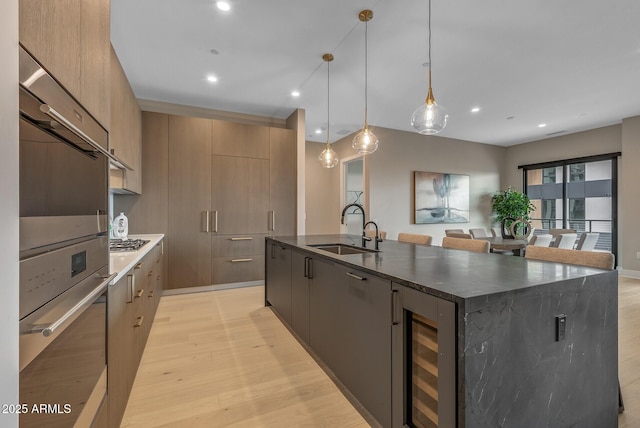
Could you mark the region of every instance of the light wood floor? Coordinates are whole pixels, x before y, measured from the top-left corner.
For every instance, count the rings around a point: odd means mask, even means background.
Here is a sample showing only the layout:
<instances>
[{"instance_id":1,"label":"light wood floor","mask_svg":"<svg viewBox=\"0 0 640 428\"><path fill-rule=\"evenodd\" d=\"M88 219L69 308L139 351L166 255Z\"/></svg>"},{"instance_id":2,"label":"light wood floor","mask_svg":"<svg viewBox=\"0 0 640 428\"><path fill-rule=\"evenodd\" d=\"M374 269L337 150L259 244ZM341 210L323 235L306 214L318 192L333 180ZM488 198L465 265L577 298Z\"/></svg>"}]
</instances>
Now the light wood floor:
<instances>
[{"instance_id":1,"label":"light wood floor","mask_svg":"<svg viewBox=\"0 0 640 428\"><path fill-rule=\"evenodd\" d=\"M223 426L262 427L365 427L369 425L269 309L263 306L264 287L247 288L162 297L121 427L219 427ZM619 428L640 427L640 281L620 277L619 285L619 374L626 411L619 417Z\"/></svg>"},{"instance_id":2,"label":"light wood floor","mask_svg":"<svg viewBox=\"0 0 640 428\"><path fill-rule=\"evenodd\" d=\"M162 297L122 423L122 427L288 427L369 427L366 422L323 371L268 308L264 307L264 287L249 287L237 289Z\"/></svg>"}]
</instances>

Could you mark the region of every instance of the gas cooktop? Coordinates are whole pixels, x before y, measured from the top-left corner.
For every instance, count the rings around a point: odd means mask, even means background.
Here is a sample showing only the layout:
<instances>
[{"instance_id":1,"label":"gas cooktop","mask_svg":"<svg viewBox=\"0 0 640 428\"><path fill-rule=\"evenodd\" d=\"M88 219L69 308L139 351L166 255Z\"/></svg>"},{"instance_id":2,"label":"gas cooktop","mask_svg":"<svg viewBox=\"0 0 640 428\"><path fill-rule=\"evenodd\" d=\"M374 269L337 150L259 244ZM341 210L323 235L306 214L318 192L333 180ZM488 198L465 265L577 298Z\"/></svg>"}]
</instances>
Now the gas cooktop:
<instances>
[{"instance_id":1,"label":"gas cooktop","mask_svg":"<svg viewBox=\"0 0 640 428\"><path fill-rule=\"evenodd\" d=\"M136 251L144 245L149 242L149 240L137 239L110 239L109 244L109 251L114 252Z\"/></svg>"}]
</instances>

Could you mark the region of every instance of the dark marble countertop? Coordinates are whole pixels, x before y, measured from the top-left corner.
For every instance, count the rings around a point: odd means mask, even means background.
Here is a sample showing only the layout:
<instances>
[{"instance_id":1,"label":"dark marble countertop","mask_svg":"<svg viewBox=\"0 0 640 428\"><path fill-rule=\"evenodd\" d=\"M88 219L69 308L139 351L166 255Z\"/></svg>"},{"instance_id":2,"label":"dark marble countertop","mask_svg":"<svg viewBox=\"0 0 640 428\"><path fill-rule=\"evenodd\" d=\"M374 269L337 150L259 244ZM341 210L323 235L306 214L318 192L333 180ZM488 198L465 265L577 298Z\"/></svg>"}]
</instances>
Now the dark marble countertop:
<instances>
[{"instance_id":1,"label":"dark marble countertop","mask_svg":"<svg viewBox=\"0 0 640 428\"><path fill-rule=\"evenodd\" d=\"M309 246L320 244L342 243L359 247L361 243L361 237L356 235L303 235L299 236L280 236L268 238L278 242L333 261L339 264L362 270L450 301L462 303L493 294L517 292L546 284L571 280L597 275L610 275L616 272L573 265L528 260L523 257L476 253L433 246L423 246L388 240L380 242L380 252L345 255L337 255ZM368 242L368 247L373 249L373 242Z\"/></svg>"}]
</instances>

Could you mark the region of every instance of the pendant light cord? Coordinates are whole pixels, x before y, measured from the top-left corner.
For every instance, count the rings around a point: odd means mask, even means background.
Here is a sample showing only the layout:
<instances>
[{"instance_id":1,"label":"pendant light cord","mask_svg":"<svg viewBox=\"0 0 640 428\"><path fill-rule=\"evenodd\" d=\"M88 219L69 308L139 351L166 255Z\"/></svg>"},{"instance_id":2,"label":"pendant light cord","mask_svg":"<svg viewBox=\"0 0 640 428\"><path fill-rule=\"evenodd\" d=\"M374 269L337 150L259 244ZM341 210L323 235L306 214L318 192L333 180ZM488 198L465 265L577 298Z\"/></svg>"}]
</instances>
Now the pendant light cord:
<instances>
[{"instance_id":1,"label":"pendant light cord","mask_svg":"<svg viewBox=\"0 0 640 428\"><path fill-rule=\"evenodd\" d=\"M365 23L365 129L369 128L368 127L368 19Z\"/></svg>"},{"instance_id":2,"label":"pendant light cord","mask_svg":"<svg viewBox=\"0 0 640 428\"><path fill-rule=\"evenodd\" d=\"M428 3L428 53L429 73L429 88L431 88L431 0L429 0Z\"/></svg>"},{"instance_id":3,"label":"pendant light cord","mask_svg":"<svg viewBox=\"0 0 640 428\"><path fill-rule=\"evenodd\" d=\"M330 126L330 83L329 74L330 61L327 61L327 148L329 148L330 140L330 132L329 134Z\"/></svg>"}]
</instances>

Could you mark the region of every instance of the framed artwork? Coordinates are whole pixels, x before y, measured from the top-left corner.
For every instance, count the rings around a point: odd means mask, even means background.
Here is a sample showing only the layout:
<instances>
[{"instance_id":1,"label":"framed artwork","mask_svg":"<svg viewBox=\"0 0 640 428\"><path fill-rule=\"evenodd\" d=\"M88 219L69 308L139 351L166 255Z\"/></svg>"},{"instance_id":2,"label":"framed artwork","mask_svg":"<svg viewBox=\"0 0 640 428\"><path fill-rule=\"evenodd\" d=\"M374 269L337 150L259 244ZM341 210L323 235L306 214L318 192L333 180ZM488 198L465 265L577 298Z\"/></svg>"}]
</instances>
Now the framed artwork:
<instances>
[{"instance_id":1,"label":"framed artwork","mask_svg":"<svg viewBox=\"0 0 640 428\"><path fill-rule=\"evenodd\" d=\"M414 220L415 224L462 223L469 223L469 175L428 172L414 171L414 206L415 210Z\"/></svg>"}]
</instances>

